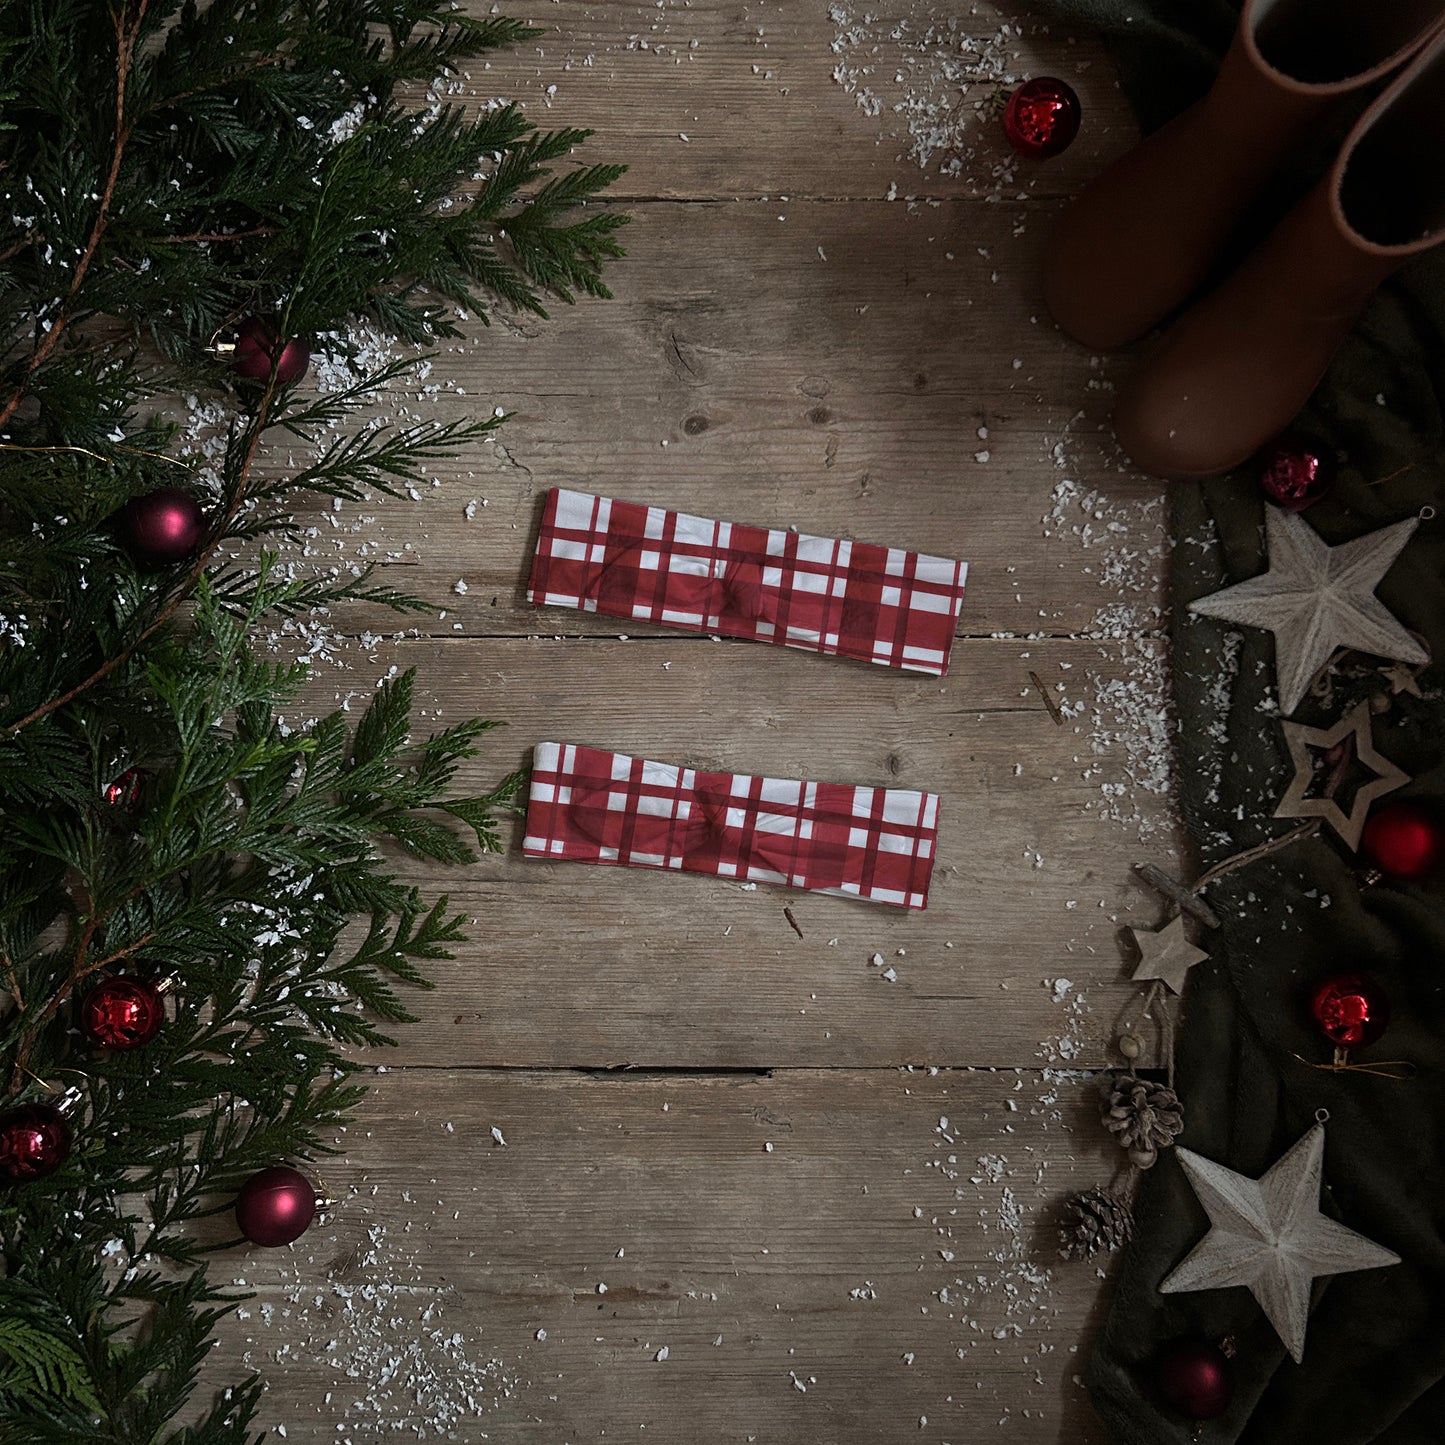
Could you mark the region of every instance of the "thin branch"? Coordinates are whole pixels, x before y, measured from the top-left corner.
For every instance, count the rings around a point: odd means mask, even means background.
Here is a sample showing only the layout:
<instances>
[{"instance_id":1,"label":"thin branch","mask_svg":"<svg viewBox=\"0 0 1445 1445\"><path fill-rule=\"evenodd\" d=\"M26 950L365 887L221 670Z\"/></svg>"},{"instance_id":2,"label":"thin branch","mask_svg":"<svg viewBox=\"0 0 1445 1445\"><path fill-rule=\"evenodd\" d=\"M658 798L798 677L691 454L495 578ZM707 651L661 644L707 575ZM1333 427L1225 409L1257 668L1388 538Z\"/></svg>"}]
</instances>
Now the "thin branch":
<instances>
[{"instance_id":1,"label":"thin branch","mask_svg":"<svg viewBox=\"0 0 1445 1445\"><path fill-rule=\"evenodd\" d=\"M233 232L197 232L156 238L156 244L176 244L217 242L269 236L279 234L281 228L273 226L259 226L248 230Z\"/></svg>"},{"instance_id":2,"label":"thin branch","mask_svg":"<svg viewBox=\"0 0 1445 1445\"><path fill-rule=\"evenodd\" d=\"M29 379L55 349L69 319L69 308L77 295L107 229L123 158L132 130L126 119L126 93L134 58L134 51L149 0L139 0L132 29L127 27L122 11L114 12L117 42L116 131L110 168L101 195L98 212L89 237L75 268L68 291L50 327L31 353L24 376L0 412L0 428L7 423L21 402Z\"/></svg>"},{"instance_id":3,"label":"thin branch","mask_svg":"<svg viewBox=\"0 0 1445 1445\"><path fill-rule=\"evenodd\" d=\"M188 595L202 574L238 514L246 496L246 486L276 387L275 366L254 416L247 448L243 458L235 497L213 532L211 539L200 552L169 600L150 623L121 651L101 664L94 672L63 694L40 706L4 730L4 736L14 736L26 727L63 707L125 664L145 641L166 624Z\"/></svg>"}]
</instances>

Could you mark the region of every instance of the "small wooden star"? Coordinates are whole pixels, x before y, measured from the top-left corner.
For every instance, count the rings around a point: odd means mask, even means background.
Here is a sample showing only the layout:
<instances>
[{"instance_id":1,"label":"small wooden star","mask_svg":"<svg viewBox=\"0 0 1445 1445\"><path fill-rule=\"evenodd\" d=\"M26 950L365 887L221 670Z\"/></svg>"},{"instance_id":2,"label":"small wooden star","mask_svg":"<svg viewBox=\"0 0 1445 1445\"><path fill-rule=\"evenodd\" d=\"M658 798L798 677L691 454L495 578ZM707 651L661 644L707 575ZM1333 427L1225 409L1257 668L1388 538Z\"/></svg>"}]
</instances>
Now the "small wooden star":
<instances>
[{"instance_id":1,"label":"small wooden star","mask_svg":"<svg viewBox=\"0 0 1445 1445\"><path fill-rule=\"evenodd\" d=\"M1417 679L1420 668L1410 667L1403 663L1394 663L1379 670L1389 686L1392 697L1407 693L1419 698L1423 696Z\"/></svg>"},{"instance_id":2,"label":"small wooden star","mask_svg":"<svg viewBox=\"0 0 1445 1445\"><path fill-rule=\"evenodd\" d=\"M1191 611L1248 626L1270 629L1275 637L1277 683L1282 714L1294 713L1316 675L1339 648L1354 648L1374 656L1410 663L1426 663L1429 654L1373 594L1418 525L1419 518L1410 518L1332 548L1299 516L1269 507L1266 519L1270 569L1261 575L1191 603Z\"/></svg>"},{"instance_id":3,"label":"small wooden star","mask_svg":"<svg viewBox=\"0 0 1445 1445\"><path fill-rule=\"evenodd\" d=\"M1376 751L1372 742L1370 706L1367 700L1359 704L1329 729L1317 729L1286 721L1282 724L1295 773L1273 816L1281 818L1321 818L1351 850L1358 847L1369 808L1374 800L1410 781L1406 773ZM1339 805L1328 785L1323 796L1307 796L1315 780L1314 752L1327 752L1347 743L1354 759L1377 776L1356 789L1348 813Z\"/></svg>"},{"instance_id":4,"label":"small wooden star","mask_svg":"<svg viewBox=\"0 0 1445 1445\"><path fill-rule=\"evenodd\" d=\"M1182 914L1157 931L1128 930L1142 957L1132 976L1134 981L1160 980L1175 994L1183 994L1188 970L1209 956L1207 952L1190 943L1184 932L1184 922Z\"/></svg>"},{"instance_id":5,"label":"small wooden star","mask_svg":"<svg viewBox=\"0 0 1445 1445\"><path fill-rule=\"evenodd\" d=\"M1324 1142L1324 1124L1316 1124L1258 1180L1250 1178L1180 1147L1175 1151L1201 1205L1210 1217L1211 1231L1158 1287L1163 1294L1235 1286L1248 1287L1297 1363L1302 1359L1313 1278L1399 1263L1399 1256L1319 1212Z\"/></svg>"}]
</instances>

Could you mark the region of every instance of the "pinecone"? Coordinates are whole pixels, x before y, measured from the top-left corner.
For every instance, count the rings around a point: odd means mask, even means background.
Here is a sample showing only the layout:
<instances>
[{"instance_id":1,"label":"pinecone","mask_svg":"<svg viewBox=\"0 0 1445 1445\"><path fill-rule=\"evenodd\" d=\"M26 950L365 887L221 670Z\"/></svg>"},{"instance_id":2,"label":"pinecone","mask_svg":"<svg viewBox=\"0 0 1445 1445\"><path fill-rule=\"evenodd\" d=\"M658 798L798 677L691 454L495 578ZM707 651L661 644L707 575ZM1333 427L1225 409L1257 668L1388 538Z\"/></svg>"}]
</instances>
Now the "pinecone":
<instances>
[{"instance_id":1,"label":"pinecone","mask_svg":"<svg viewBox=\"0 0 1445 1445\"><path fill-rule=\"evenodd\" d=\"M1133 1233L1133 1218L1129 1202L1105 1189L1094 1188L1070 1197L1065 1203L1060 1226L1060 1255L1067 1260L1081 1260L1090 1258L1101 1249L1112 1251L1119 1248L1131 1238Z\"/></svg>"},{"instance_id":2,"label":"pinecone","mask_svg":"<svg viewBox=\"0 0 1445 1445\"><path fill-rule=\"evenodd\" d=\"M1120 1146L1128 1151L1131 1162L1140 1169L1148 1169L1157 1161L1158 1151L1172 1146L1184 1127L1183 1106L1173 1089L1127 1072L1116 1078L1103 1104L1102 1117L1104 1125L1115 1137Z\"/></svg>"}]
</instances>

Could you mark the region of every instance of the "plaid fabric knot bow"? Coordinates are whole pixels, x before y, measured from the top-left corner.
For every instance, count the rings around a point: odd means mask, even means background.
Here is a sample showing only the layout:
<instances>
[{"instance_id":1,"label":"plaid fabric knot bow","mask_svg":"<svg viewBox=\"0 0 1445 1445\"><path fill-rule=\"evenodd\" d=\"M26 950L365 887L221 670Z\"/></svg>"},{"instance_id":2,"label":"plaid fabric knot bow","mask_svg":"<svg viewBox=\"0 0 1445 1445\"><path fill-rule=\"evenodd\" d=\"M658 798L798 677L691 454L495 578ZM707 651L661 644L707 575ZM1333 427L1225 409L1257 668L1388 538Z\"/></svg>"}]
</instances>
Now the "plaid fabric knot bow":
<instances>
[{"instance_id":1,"label":"plaid fabric knot bow","mask_svg":"<svg viewBox=\"0 0 1445 1445\"><path fill-rule=\"evenodd\" d=\"M524 846L526 856L688 871L864 898L918 908L925 907L936 839L937 796L928 793L699 771L570 744L542 743L536 748Z\"/></svg>"},{"instance_id":2,"label":"plaid fabric knot bow","mask_svg":"<svg viewBox=\"0 0 1445 1445\"><path fill-rule=\"evenodd\" d=\"M535 605L564 605L611 616L764 641L938 675L946 671L968 571L964 563L883 546L732 523L556 488L547 497L527 596Z\"/></svg>"}]
</instances>

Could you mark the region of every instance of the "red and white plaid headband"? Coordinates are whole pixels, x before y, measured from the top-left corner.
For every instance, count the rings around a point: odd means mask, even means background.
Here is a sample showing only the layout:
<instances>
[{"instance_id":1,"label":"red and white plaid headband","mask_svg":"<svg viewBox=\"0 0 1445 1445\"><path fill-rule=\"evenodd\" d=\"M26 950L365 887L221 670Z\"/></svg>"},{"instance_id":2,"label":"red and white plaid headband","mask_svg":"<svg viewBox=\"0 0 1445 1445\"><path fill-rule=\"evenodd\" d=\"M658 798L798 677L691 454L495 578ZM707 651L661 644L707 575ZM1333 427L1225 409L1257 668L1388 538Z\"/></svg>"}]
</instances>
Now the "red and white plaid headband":
<instances>
[{"instance_id":1,"label":"red and white plaid headband","mask_svg":"<svg viewBox=\"0 0 1445 1445\"><path fill-rule=\"evenodd\" d=\"M544 742L536 745L523 849L527 857L680 870L786 886L924 909L936 848L938 796L932 793L698 771L571 744Z\"/></svg>"},{"instance_id":2,"label":"red and white plaid headband","mask_svg":"<svg viewBox=\"0 0 1445 1445\"><path fill-rule=\"evenodd\" d=\"M962 562L882 546L719 521L555 487L548 493L528 591L532 604L563 606L662 625L760 640L937 675L945 673L964 594L967 566Z\"/></svg>"}]
</instances>

